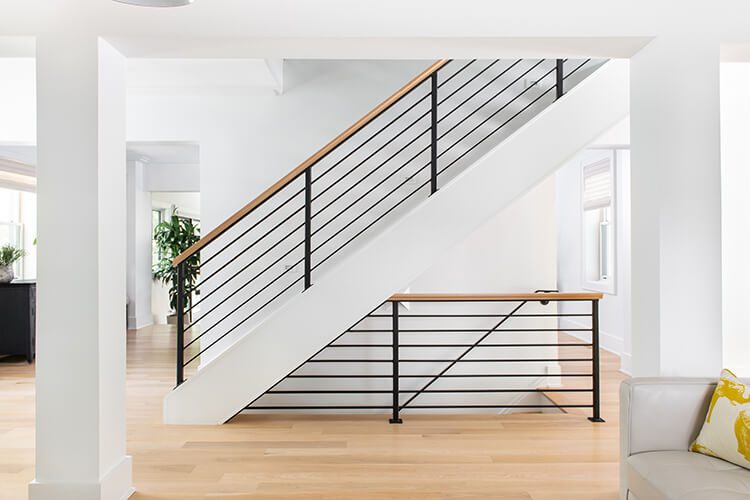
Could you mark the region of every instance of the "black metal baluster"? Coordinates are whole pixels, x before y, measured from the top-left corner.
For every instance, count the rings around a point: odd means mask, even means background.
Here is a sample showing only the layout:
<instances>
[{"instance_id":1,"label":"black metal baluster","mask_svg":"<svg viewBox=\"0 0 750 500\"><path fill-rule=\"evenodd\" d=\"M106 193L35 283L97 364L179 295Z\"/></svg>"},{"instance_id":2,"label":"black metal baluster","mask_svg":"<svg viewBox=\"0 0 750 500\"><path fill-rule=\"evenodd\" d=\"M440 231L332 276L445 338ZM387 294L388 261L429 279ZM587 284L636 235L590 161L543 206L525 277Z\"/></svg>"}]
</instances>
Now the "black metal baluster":
<instances>
[{"instance_id":1,"label":"black metal baluster","mask_svg":"<svg viewBox=\"0 0 750 500\"><path fill-rule=\"evenodd\" d=\"M600 414L600 376L599 343L599 324L598 301L595 299L591 301L592 305L592 375L593 393L592 391L593 416L588 419L593 422L604 422Z\"/></svg>"},{"instance_id":2,"label":"black metal baluster","mask_svg":"<svg viewBox=\"0 0 750 500\"><path fill-rule=\"evenodd\" d=\"M438 121L438 73L436 72L431 75L431 194L434 194L438 189L438 168L437 166L438 150L437 125Z\"/></svg>"},{"instance_id":3,"label":"black metal baluster","mask_svg":"<svg viewBox=\"0 0 750 500\"><path fill-rule=\"evenodd\" d=\"M556 90L556 100L562 97L564 93L564 76L563 63L564 63L563 59L556 59L556 85L555 83Z\"/></svg>"},{"instance_id":4,"label":"black metal baluster","mask_svg":"<svg viewBox=\"0 0 750 500\"><path fill-rule=\"evenodd\" d=\"M399 414L399 308L399 301L393 301L392 304L392 418L388 420L392 424L401 424L402 420Z\"/></svg>"},{"instance_id":5,"label":"black metal baluster","mask_svg":"<svg viewBox=\"0 0 750 500\"><path fill-rule=\"evenodd\" d=\"M305 170L305 206L304 239L304 289L308 289L311 285L311 271L312 267L311 258L312 216L312 165Z\"/></svg>"},{"instance_id":6,"label":"black metal baluster","mask_svg":"<svg viewBox=\"0 0 750 500\"><path fill-rule=\"evenodd\" d=\"M185 269L186 261L178 263L177 274L177 299L176 303L177 323L176 367L176 385L179 386L184 380L184 332L185 288Z\"/></svg>"}]
</instances>

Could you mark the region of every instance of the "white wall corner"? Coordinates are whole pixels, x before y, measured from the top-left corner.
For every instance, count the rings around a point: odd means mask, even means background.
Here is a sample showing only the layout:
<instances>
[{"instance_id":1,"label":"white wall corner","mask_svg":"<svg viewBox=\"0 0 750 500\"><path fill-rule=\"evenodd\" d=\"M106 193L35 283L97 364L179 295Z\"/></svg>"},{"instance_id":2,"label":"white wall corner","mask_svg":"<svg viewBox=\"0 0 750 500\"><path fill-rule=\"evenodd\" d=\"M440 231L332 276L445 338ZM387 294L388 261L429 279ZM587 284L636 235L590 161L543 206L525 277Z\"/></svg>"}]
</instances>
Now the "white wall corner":
<instances>
[{"instance_id":1,"label":"white wall corner","mask_svg":"<svg viewBox=\"0 0 750 500\"><path fill-rule=\"evenodd\" d=\"M621 362L620 371L628 376L632 376L632 357L630 353L624 353L620 355Z\"/></svg>"},{"instance_id":2,"label":"white wall corner","mask_svg":"<svg viewBox=\"0 0 750 500\"><path fill-rule=\"evenodd\" d=\"M544 386L549 387L562 387L562 377L560 377L562 370L561 366L559 362L547 363L545 367L548 377L539 379L539 382L535 385L538 387Z\"/></svg>"},{"instance_id":3,"label":"white wall corner","mask_svg":"<svg viewBox=\"0 0 750 500\"><path fill-rule=\"evenodd\" d=\"M276 95L282 95L284 90L283 67L284 63L284 59L264 59L267 68L272 79L276 84L274 91Z\"/></svg>"}]
</instances>

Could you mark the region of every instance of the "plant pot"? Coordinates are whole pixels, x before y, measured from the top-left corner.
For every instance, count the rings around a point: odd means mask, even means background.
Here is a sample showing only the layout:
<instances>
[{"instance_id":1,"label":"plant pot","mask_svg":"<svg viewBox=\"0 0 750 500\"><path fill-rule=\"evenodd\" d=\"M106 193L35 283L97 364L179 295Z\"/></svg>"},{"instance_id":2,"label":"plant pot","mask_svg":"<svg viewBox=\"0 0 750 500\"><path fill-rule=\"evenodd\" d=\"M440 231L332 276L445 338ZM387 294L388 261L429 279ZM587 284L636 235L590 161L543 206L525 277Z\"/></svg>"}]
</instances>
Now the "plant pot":
<instances>
[{"instance_id":1,"label":"plant pot","mask_svg":"<svg viewBox=\"0 0 750 500\"><path fill-rule=\"evenodd\" d=\"M7 265L5 266L0 266L0 283L10 283L14 278L14 274L12 265Z\"/></svg>"}]
</instances>

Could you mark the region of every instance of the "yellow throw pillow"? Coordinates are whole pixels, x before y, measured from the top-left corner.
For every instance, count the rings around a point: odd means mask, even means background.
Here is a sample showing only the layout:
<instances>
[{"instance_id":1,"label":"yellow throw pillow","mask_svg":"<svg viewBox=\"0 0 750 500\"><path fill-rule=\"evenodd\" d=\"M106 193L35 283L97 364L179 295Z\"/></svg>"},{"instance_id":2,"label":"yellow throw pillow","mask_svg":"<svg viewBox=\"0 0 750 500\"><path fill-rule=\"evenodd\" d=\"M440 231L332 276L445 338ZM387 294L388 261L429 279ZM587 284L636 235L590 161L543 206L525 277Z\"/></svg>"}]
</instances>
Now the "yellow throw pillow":
<instances>
[{"instance_id":1,"label":"yellow throw pillow","mask_svg":"<svg viewBox=\"0 0 750 500\"><path fill-rule=\"evenodd\" d=\"M690 448L691 451L716 457L750 469L750 385L743 384L731 371L724 369L711 400L706 419L699 435Z\"/></svg>"}]
</instances>

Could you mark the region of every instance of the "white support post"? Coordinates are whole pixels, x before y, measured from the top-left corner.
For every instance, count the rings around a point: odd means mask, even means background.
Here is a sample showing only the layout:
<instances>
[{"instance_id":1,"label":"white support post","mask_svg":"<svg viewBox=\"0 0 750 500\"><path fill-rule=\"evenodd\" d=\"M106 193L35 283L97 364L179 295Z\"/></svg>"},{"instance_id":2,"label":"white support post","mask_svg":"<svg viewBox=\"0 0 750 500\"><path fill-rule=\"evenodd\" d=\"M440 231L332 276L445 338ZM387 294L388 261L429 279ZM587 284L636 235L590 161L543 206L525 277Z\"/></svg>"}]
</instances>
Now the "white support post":
<instances>
[{"instance_id":1,"label":"white support post","mask_svg":"<svg viewBox=\"0 0 750 500\"><path fill-rule=\"evenodd\" d=\"M658 37L631 59L632 219L632 288L633 376L718 376L722 361L720 141L719 122L719 42L704 39L697 34L689 37Z\"/></svg>"},{"instance_id":2,"label":"white support post","mask_svg":"<svg viewBox=\"0 0 750 500\"><path fill-rule=\"evenodd\" d=\"M131 460L126 454L125 366L126 177L125 136L126 59L106 42L92 35L66 33L40 37L37 42L38 227L39 231L36 396L36 477L29 487L30 500L77 500L122 499L132 495Z\"/></svg>"}]
</instances>

